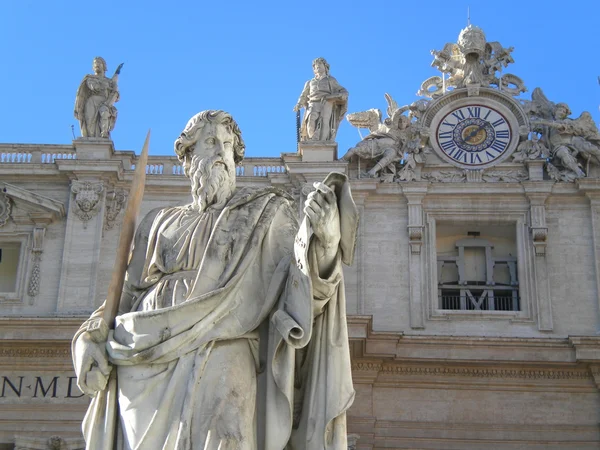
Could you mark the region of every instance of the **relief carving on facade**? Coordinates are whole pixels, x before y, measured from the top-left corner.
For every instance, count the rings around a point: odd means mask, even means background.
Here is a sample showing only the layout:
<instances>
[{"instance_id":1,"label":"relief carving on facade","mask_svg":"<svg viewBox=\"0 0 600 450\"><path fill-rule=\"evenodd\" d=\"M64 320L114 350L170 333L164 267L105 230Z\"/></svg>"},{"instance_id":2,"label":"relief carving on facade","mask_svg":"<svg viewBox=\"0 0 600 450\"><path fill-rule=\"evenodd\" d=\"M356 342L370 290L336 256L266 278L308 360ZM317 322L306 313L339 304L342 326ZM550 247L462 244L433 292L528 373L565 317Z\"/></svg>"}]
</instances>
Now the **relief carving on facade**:
<instances>
[{"instance_id":1,"label":"relief carving on facade","mask_svg":"<svg viewBox=\"0 0 600 450\"><path fill-rule=\"evenodd\" d=\"M81 450L85 449L85 443L83 439L79 438L63 438L57 435L55 435L48 438L44 437L26 436L15 436L15 450Z\"/></svg>"},{"instance_id":2,"label":"relief carving on facade","mask_svg":"<svg viewBox=\"0 0 600 450\"><path fill-rule=\"evenodd\" d=\"M442 72L442 77L438 76L430 77L422 83L418 95L431 98L435 98L444 94L450 88L495 87L515 97L526 90L523 81L517 76L510 74L501 75L502 69L515 61L511 55L513 47L505 48L498 42L488 42L482 29L471 24L460 32L457 43L447 43L441 51L432 50L434 59L431 65ZM477 91L471 91L472 94L477 95Z\"/></svg>"},{"instance_id":3,"label":"relief carving on facade","mask_svg":"<svg viewBox=\"0 0 600 450\"><path fill-rule=\"evenodd\" d=\"M98 212L101 198L100 194L103 192L104 188L102 183L96 183L73 181L71 187L72 194L75 194L74 199L74 211L77 216L83 222L84 228L87 228L87 222L93 218Z\"/></svg>"},{"instance_id":4,"label":"relief carving on facade","mask_svg":"<svg viewBox=\"0 0 600 450\"><path fill-rule=\"evenodd\" d=\"M362 159L375 162L374 166L363 175L372 178L379 177L382 182L405 181L419 180L419 172L417 167L424 165L429 149L425 146L428 136L428 131L420 126L418 119L427 106L427 101L418 101L410 105L400 107L387 92L385 97L388 104L387 111L388 117L382 122L381 110L375 109L348 114L346 119L357 128L368 128L371 132L344 155L341 160L350 161L354 155Z\"/></svg>"},{"instance_id":5,"label":"relief carving on facade","mask_svg":"<svg viewBox=\"0 0 600 450\"><path fill-rule=\"evenodd\" d=\"M29 279L28 294L31 298L33 298L38 295L40 286L41 272L40 267L44 241L45 232L45 228L41 227L36 227L33 231L33 236L32 259L33 265Z\"/></svg>"},{"instance_id":6,"label":"relief carving on facade","mask_svg":"<svg viewBox=\"0 0 600 450\"><path fill-rule=\"evenodd\" d=\"M540 88L536 88L533 92L531 101L523 101L523 106L530 118L531 132L539 134L531 140L521 144L524 148L531 147L533 153L539 153L540 158L548 157L545 167L549 178L557 181L572 182L577 179L589 176L590 164L600 165L600 133L589 112L585 111L576 119L569 118L572 112L566 103L554 103L548 100Z\"/></svg>"},{"instance_id":7,"label":"relief carving on facade","mask_svg":"<svg viewBox=\"0 0 600 450\"><path fill-rule=\"evenodd\" d=\"M0 192L0 227L4 226L7 222L10 216L11 210L11 204L9 199L5 192L6 190L5 188L4 192Z\"/></svg>"},{"instance_id":8,"label":"relief carving on facade","mask_svg":"<svg viewBox=\"0 0 600 450\"><path fill-rule=\"evenodd\" d=\"M123 211L125 206L127 202L127 192L122 189L118 189L114 191L107 194L106 205L105 223L104 228L105 230L109 230L113 228L121 211Z\"/></svg>"},{"instance_id":9,"label":"relief carving on facade","mask_svg":"<svg viewBox=\"0 0 600 450\"><path fill-rule=\"evenodd\" d=\"M444 170L438 170L422 172L421 178L431 182L440 182L445 183L450 182L454 183L463 182L518 182L529 180L529 173L524 169L514 169L512 170L492 170L488 171L478 170L464 170L460 171Z\"/></svg>"}]
</instances>

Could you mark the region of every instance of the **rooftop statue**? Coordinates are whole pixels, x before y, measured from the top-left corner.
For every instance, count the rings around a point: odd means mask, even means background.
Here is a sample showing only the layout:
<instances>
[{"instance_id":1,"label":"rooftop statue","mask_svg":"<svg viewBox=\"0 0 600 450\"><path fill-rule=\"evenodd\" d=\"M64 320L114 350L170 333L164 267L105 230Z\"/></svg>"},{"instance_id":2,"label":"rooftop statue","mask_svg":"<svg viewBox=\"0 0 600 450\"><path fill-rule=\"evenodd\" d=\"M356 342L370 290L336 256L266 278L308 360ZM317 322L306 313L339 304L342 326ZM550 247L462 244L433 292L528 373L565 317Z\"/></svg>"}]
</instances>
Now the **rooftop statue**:
<instances>
[{"instance_id":1,"label":"rooftop statue","mask_svg":"<svg viewBox=\"0 0 600 450\"><path fill-rule=\"evenodd\" d=\"M98 324L104 305L78 330L72 344L79 388L93 397L83 426L88 449L251 450L347 450L345 415L353 400L342 266L352 262L358 216L345 175L331 174L321 183L316 183L304 206L305 218L299 228L292 197L274 187L236 190L235 167L244 157L245 147L236 121L224 111L205 111L193 116L175 143L175 151L191 184L193 203L183 206L153 209L137 228L114 331L106 331L105 338L95 342L90 330L108 329ZM114 448L115 434L120 442Z\"/></svg>"},{"instance_id":2,"label":"rooftop statue","mask_svg":"<svg viewBox=\"0 0 600 450\"><path fill-rule=\"evenodd\" d=\"M406 181L414 179L414 169L417 163L423 163L425 156L422 143L422 131L417 123L410 120L419 117L426 107L426 102L420 101L400 108L390 95L386 93L385 97L388 104L387 113L388 117L381 123L381 111L377 109L348 114L347 119L352 125L358 128L368 128L371 132L354 147L350 149L341 159L349 162L353 156L368 160L376 161L375 165L365 174L369 177L379 177L392 180L396 179ZM396 166L402 160L406 161L404 165L398 172ZM410 115L404 115L408 111Z\"/></svg>"},{"instance_id":3,"label":"rooftop statue","mask_svg":"<svg viewBox=\"0 0 600 450\"><path fill-rule=\"evenodd\" d=\"M577 178L585 177L588 172L590 164L600 164L600 133L589 112L583 112L577 119L570 119L571 111L568 105L564 103L554 103L548 100L540 88L536 88L532 94L532 100L524 102L525 109L529 114L532 131L536 132L541 134L541 142L549 151L551 159L546 166L549 175L558 181L572 181Z\"/></svg>"},{"instance_id":4,"label":"rooftop statue","mask_svg":"<svg viewBox=\"0 0 600 450\"><path fill-rule=\"evenodd\" d=\"M114 105L119 99L119 93L117 83L123 63L118 66L112 78L107 78L105 75L107 68L105 60L101 57L96 57L93 61L93 68L94 74L89 74L84 77L78 89L75 102L74 117L79 120L82 137L99 138L110 138L110 133L114 128L117 117L117 110Z\"/></svg>"},{"instance_id":5,"label":"rooftop statue","mask_svg":"<svg viewBox=\"0 0 600 450\"><path fill-rule=\"evenodd\" d=\"M512 95L518 95L526 90L523 81L518 77L512 74L498 75L497 72L501 72L503 68L514 62L511 55L513 47L505 48L498 42L487 42L483 29L469 24L459 35L457 43L447 43L441 51L431 50L434 59L431 65L443 73L443 77L435 76L429 78L422 83L418 95L433 98L440 96L448 89L467 87L469 85L478 85L482 87L494 86ZM442 79L447 73L449 78Z\"/></svg>"},{"instance_id":6,"label":"rooftop statue","mask_svg":"<svg viewBox=\"0 0 600 450\"><path fill-rule=\"evenodd\" d=\"M312 64L315 77L306 83L294 109L297 113L304 107L305 111L300 131L300 141L334 141L341 121L347 110L348 93L329 72L330 66L324 58L316 58Z\"/></svg>"}]
</instances>

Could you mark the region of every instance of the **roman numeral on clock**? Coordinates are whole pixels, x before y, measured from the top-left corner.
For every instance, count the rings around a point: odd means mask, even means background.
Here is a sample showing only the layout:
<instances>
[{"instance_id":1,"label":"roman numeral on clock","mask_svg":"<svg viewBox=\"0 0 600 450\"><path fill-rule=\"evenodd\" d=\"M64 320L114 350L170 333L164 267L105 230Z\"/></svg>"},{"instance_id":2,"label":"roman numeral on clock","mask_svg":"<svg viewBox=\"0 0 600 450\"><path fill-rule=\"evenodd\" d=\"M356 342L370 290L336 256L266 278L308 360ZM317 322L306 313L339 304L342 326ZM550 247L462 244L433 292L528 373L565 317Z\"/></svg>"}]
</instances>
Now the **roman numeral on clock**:
<instances>
[{"instance_id":1,"label":"roman numeral on clock","mask_svg":"<svg viewBox=\"0 0 600 450\"><path fill-rule=\"evenodd\" d=\"M504 118L501 118L492 123L493 127L495 128L504 123L506 123L505 122Z\"/></svg>"},{"instance_id":2,"label":"roman numeral on clock","mask_svg":"<svg viewBox=\"0 0 600 450\"><path fill-rule=\"evenodd\" d=\"M478 118L480 117L481 109L480 107L467 107L468 113L469 113L469 117L473 117Z\"/></svg>"},{"instance_id":3,"label":"roman numeral on clock","mask_svg":"<svg viewBox=\"0 0 600 450\"><path fill-rule=\"evenodd\" d=\"M467 153L462 150L455 147L452 151L448 152L448 155L457 161L461 161L462 162L467 163Z\"/></svg>"},{"instance_id":4,"label":"roman numeral on clock","mask_svg":"<svg viewBox=\"0 0 600 450\"><path fill-rule=\"evenodd\" d=\"M507 139L510 137L509 134L509 130L501 130L495 132L495 137L498 139Z\"/></svg>"},{"instance_id":5,"label":"roman numeral on clock","mask_svg":"<svg viewBox=\"0 0 600 450\"><path fill-rule=\"evenodd\" d=\"M497 140L495 140L493 144L489 147L492 149L500 153L504 151L506 148L508 144L508 142Z\"/></svg>"},{"instance_id":6,"label":"roman numeral on clock","mask_svg":"<svg viewBox=\"0 0 600 450\"><path fill-rule=\"evenodd\" d=\"M450 140L440 143L441 146L444 151L447 152L452 151L452 149L456 148L456 145L453 140Z\"/></svg>"},{"instance_id":7,"label":"roman numeral on clock","mask_svg":"<svg viewBox=\"0 0 600 450\"><path fill-rule=\"evenodd\" d=\"M460 121L465 119L465 116L463 112L459 109L452 113L452 115Z\"/></svg>"},{"instance_id":8,"label":"roman numeral on clock","mask_svg":"<svg viewBox=\"0 0 600 450\"><path fill-rule=\"evenodd\" d=\"M446 132L441 132L438 134L438 138L441 139L451 139L452 137L453 132L451 131L444 131Z\"/></svg>"}]
</instances>

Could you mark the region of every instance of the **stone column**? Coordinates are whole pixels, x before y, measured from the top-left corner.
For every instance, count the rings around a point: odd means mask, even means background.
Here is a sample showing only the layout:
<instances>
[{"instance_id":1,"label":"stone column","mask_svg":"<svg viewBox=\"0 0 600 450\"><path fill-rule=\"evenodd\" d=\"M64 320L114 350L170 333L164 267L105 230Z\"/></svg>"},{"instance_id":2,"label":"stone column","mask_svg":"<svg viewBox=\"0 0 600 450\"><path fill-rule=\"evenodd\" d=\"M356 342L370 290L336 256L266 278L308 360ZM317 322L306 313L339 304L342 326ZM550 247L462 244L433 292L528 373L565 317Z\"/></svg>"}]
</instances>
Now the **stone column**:
<instances>
[{"instance_id":1,"label":"stone column","mask_svg":"<svg viewBox=\"0 0 600 450\"><path fill-rule=\"evenodd\" d=\"M422 250L424 230L422 201L427 192L428 182L415 182L402 185L402 191L408 202L408 232L410 252L409 253L409 261L410 275L409 280L410 324L411 328L424 328L423 270L423 261Z\"/></svg>"}]
</instances>

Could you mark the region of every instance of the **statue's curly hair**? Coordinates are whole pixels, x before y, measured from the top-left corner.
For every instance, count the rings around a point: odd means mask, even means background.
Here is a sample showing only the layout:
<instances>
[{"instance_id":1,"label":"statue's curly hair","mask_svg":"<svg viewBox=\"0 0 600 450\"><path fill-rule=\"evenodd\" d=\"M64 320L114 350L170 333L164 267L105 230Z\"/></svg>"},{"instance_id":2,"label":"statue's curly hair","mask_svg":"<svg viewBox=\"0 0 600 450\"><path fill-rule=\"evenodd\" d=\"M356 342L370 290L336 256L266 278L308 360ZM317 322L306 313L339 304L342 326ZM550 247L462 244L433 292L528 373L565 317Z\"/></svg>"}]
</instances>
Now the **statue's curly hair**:
<instances>
[{"instance_id":1,"label":"statue's curly hair","mask_svg":"<svg viewBox=\"0 0 600 450\"><path fill-rule=\"evenodd\" d=\"M214 123L223 125L233 134L234 140L233 144L234 158L235 163L238 164L243 160L245 152L245 146L239 126L230 114L221 110L205 110L193 116L188 122L181 134L176 140L174 144L174 150L179 160L182 162L185 175L189 177L189 170L191 162L191 154L194 146L197 142L200 132L206 123Z\"/></svg>"},{"instance_id":2,"label":"statue's curly hair","mask_svg":"<svg viewBox=\"0 0 600 450\"><path fill-rule=\"evenodd\" d=\"M319 62L323 64L325 67L327 74L329 74L330 66L326 59L322 57L317 57L319 58L314 59L312 63L313 71L315 67Z\"/></svg>"}]
</instances>

